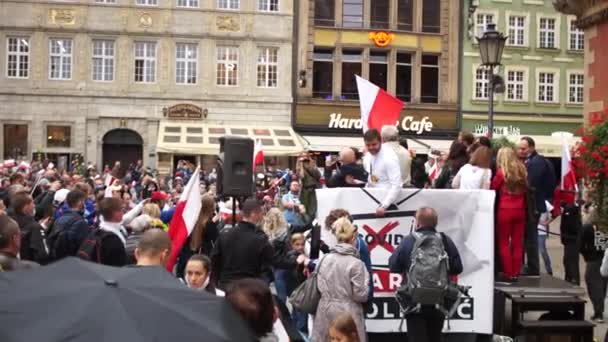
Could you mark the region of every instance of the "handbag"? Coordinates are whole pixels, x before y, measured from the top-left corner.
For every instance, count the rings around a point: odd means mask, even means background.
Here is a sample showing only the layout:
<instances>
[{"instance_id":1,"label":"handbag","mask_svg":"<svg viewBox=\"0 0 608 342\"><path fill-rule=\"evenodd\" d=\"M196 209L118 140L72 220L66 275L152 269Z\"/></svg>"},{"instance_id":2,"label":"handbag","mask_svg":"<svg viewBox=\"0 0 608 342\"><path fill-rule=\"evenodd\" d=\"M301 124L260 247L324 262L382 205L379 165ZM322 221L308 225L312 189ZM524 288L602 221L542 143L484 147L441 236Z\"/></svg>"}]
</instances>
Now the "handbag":
<instances>
[{"instance_id":1,"label":"handbag","mask_svg":"<svg viewBox=\"0 0 608 342\"><path fill-rule=\"evenodd\" d=\"M326 256L324 256L315 270L310 277L296 288L292 293L289 298L290 303L299 311L309 314L314 315L316 314L317 308L321 298L321 294L318 289L318 282L317 277L322 263Z\"/></svg>"}]
</instances>

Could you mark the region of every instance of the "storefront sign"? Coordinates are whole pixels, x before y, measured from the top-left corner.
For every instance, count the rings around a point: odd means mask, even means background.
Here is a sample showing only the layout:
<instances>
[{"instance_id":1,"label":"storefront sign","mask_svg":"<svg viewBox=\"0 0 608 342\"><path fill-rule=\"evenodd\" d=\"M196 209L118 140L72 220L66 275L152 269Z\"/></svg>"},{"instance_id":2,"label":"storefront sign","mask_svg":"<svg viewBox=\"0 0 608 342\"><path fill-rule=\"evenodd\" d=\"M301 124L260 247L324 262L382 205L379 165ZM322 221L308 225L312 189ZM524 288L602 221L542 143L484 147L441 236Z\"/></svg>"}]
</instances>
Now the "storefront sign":
<instances>
[{"instance_id":1,"label":"storefront sign","mask_svg":"<svg viewBox=\"0 0 608 342\"><path fill-rule=\"evenodd\" d=\"M203 116L203 112L202 108L191 104L180 104L167 108L165 114L168 118L177 119L201 119Z\"/></svg>"},{"instance_id":2,"label":"storefront sign","mask_svg":"<svg viewBox=\"0 0 608 342\"><path fill-rule=\"evenodd\" d=\"M296 114L295 123L296 128L303 131L309 130L317 132L321 131L341 133L360 133L362 129L362 125L359 106L328 106L303 104L298 106ZM441 134L448 130L457 131L458 129L457 111L441 110L419 109L406 108L402 111L400 119L395 124L404 134L413 135L424 135Z\"/></svg>"},{"instance_id":3,"label":"storefront sign","mask_svg":"<svg viewBox=\"0 0 608 342\"><path fill-rule=\"evenodd\" d=\"M517 126L510 125L506 126L493 126L493 134L500 135L514 135L518 136L521 135L521 129ZM486 135L488 132L488 126L483 124L476 124L472 133L478 135Z\"/></svg>"}]
</instances>

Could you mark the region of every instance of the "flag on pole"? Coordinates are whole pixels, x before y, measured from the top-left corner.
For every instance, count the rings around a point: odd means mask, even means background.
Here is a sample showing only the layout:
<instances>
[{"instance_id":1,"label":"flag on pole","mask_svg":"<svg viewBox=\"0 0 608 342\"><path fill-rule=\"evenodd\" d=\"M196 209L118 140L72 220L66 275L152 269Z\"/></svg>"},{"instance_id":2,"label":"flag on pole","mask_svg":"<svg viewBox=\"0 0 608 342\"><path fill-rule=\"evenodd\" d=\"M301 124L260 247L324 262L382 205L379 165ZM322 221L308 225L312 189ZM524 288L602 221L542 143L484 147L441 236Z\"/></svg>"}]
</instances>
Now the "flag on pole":
<instances>
[{"instance_id":1,"label":"flag on pole","mask_svg":"<svg viewBox=\"0 0 608 342\"><path fill-rule=\"evenodd\" d=\"M104 196L106 198L112 197L112 187L116 178L113 177L111 173L107 173L105 176L104 183L105 187Z\"/></svg>"},{"instance_id":2,"label":"flag on pole","mask_svg":"<svg viewBox=\"0 0 608 342\"><path fill-rule=\"evenodd\" d=\"M389 94L384 90L372 83L356 75L357 86L360 102L362 126L364 132L370 129L376 129L380 130L384 125L394 125L398 123L400 113L404 106L403 102Z\"/></svg>"},{"instance_id":3,"label":"flag on pole","mask_svg":"<svg viewBox=\"0 0 608 342\"><path fill-rule=\"evenodd\" d=\"M169 235L172 241L172 246L171 255L166 267L169 272L172 272L174 266L177 258L185 242L191 233L198 219L201 208L200 179L199 175L200 169L198 166L195 172L194 172L181 195L169 227Z\"/></svg>"},{"instance_id":4,"label":"flag on pole","mask_svg":"<svg viewBox=\"0 0 608 342\"><path fill-rule=\"evenodd\" d=\"M256 166L264 163L264 158L263 147L261 142L262 141L258 139L255 146L254 150L253 161L253 168L255 171Z\"/></svg>"},{"instance_id":5,"label":"flag on pole","mask_svg":"<svg viewBox=\"0 0 608 342\"><path fill-rule=\"evenodd\" d=\"M561 171L561 190L572 191L578 191L576 179L570 153L569 147L566 141L564 139L562 146Z\"/></svg>"}]
</instances>

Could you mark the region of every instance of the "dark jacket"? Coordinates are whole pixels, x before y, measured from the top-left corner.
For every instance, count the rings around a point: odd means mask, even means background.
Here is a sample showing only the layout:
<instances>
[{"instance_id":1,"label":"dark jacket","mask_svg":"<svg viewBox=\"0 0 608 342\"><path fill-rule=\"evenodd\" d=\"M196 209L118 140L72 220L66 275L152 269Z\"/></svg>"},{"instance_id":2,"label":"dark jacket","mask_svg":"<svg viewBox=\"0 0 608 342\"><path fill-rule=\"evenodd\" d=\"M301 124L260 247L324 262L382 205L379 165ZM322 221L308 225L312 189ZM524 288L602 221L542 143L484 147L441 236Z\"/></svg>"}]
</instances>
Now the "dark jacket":
<instances>
[{"instance_id":1,"label":"dark jacket","mask_svg":"<svg viewBox=\"0 0 608 342\"><path fill-rule=\"evenodd\" d=\"M578 237L577 243L578 249L580 253L583 257L586 262L597 261L602 261L604 254L604 249L597 247L595 241L595 230L592 224L585 224L580 231Z\"/></svg>"},{"instance_id":2,"label":"dark jacket","mask_svg":"<svg viewBox=\"0 0 608 342\"><path fill-rule=\"evenodd\" d=\"M393 253L389 259L389 268L391 273L399 273L403 275L406 275L410 268L411 260L411 253L416 241L414 236L411 234L406 236L398 247ZM444 237L445 246L444 247L448 256L449 275L459 275L463 270L463 265L458 251L454 243L449 236L442 234ZM436 233L435 228L425 227L417 229L417 232L425 234L426 233Z\"/></svg>"},{"instance_id":3,"label":"dark jacket","mask_svg":"<svg viewBox=\"0 0 608 342\"><path fill-rule=\"evenodd\" d=\"M43 264L48 263L48 252L46 244L45 231L43 227L31 216L27 215L19 215L9 209L8 215L17 222L21 231L21 241L20 258L23 260L28 260Z\"/></svg>"},{"instance_id":4,"label":"dark jacket","mask_svg":"<svg viewBox=\"0 0 608 342\"><path fill-rule=\"evenodd\" d=\"M11 271L28 269L34 267L38 266L38 264L34 262L28 261L24 261L14 256L4 252L0 252L0 269L3 271Z\"/></svg>"},{"instance_id":5,"label":"dark jacket","mask_svg":"<svg viewBox=\"0 0 608 342\"><path fill-rule=\"evenodd\" d=\"M535 204L536 202L536 208L538 212L542 213L546 211L546 206L545 201L552 202L553 193L556 185L556 177L553 165L544 157L540 155L535 151L527 159L526 163L528 174L528 183L530 187L534 188L536 197Z\"/></svg>"},{"instance_id":6,"label":"dark jacket","mask_svg":"<svg viewBox=\"0 0 608 342\"><path fill-rule=\"evenodd\" d=\"M53 260L57 260L67 256L75 256L80 246L89 233L90 229L86 221L81 215L81 214L71 209L64 213L64 215L54 222L53 226L49 235L49 248L51 251L51 256Z\"/></svg>"},{"instance_id":7,"label":"dark jacket","mask_svg":"<svg viewBox=\"0 0 608 342\"><path fill-rule=\"evenodd\" d=\"M113 233L109 232L105 234L102 240L100 253L101 259L101 264L110 266L114 266L121 267L127 265L127 257L125 247L121 239Z\"/></svg>"},{"instance_id":8,"label":"dark jacket","mask_svg":"<svg viewBox=\"0 0 608 342\"><path fill-rule=\"evenodd\" d=\"M337 169L336 173L333 173L333 168L327 167L324 168L324 172L325 184L328 188L343 187L364 187L368 175L364 168L361 165L354 163L351 164L346 164L341 167ZM346 183L345 178L348 175L353 176L354 178L363 182L362 184L350 184Z\"/></svg>"},{"instance_id":9,"label":"dark jacket","mask_svg":"<svg viewBox=\"0 0 608 342\"><path fill-rule=\"evenodd\" d=\"M233 281L244 278L260 278L269 273L273 261L274 251L265 233L253 224L248 222L240 222L236 227L221 233L211 254L212 266L212 281L217 281L219 289L225 289L228 284Z\"/></svg>"},{"instance_id":10,"label":"dark jacket","mask_svg":"<svg viewBox=\"0 0 608 342\"><path fill-rule=\"evenodd\" d=\"M51 206L52 208L55 192L50 190L46 192L39 195L35 200L36 210L36 216L35 214L36 221L42 219L44 215Z\"/></svg>"}]
</instances>

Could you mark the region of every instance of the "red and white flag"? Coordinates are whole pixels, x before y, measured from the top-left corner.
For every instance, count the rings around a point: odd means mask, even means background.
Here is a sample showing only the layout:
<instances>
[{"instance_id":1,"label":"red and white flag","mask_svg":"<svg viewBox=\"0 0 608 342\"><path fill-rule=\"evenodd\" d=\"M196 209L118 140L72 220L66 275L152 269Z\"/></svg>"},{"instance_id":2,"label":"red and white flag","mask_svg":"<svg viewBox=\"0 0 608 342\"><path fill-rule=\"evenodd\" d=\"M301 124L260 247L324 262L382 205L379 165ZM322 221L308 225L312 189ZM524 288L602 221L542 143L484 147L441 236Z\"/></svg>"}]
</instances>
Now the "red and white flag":
<instances>
[{"instance_id":1,"label":"red and white flag","mask_svg":"<svg viewBox=\"0 0 608 342\"><path fill-rule=\"evenodd\" d=\"M565 140L562 145L561 171L561 190L572 191L578 191L575 173L572 163L569 147Z\"/></svg>"},{"instance_id":2,"label":"red and white flag","mask_svg":"<svg viewBox=\"0 0 608 342\"><path fill-rule=\"evenodd\" d=\"M166 267L169 272L172 272L178 256L185 242L193 230L198 219L201 208L200 182L199 177L200 168L197 168L190 178L190 179L181 195L172 218L169 229L169 235L172 241L172 248L171 255Z\"/></svg>"},{"instance_id":3,"label":"red and white flag","mask_svg":"<svg viewBox=\"0 0 608 342\"><path fill-rule=\"evenodd\" d=\"M400 115L400 113L404 106L403 102L388 93L374 84L356 75L357 87L360 101L361 115L363 130L365 132L369 129L374 129L381 130L382 126L387 125L397 125Z\"/></svg>"},{"instance_id":4,"label":"red and white flag","mask_svg":"<svg viewBox=\"0 0 608 342\"><path fill-rule=\"evenodd\" d=\"M430 168L428 177L431 182L435 180L438 176L439 171L438 173L437 161L435 161L435 162L431 168Z\"/></svg>"},{"instance_id":5,"label":"red and white flag","mask_svg":"<svg viewBox=\"0 0 608 342\"><path fill-rule=\"evenodd\" d=\"M264 158L263 147L261 141L262 140L257 140L256 143L254 150L253 161L253 168L255 171L256 166L262 164L263 166L264 162Z\"/></svg>"},{"instance_id":6,"label":"red and white flag","mask_svg":"<svg viewBox=\"0 0 608 342\"><path fill-rule=\"evenodd\" d=\"M104 196L106 198L112 197L112 187L116 178L113 177L111 173L107 173L105 176L104 183L105 187Z\"/></svg>"}]
</instances>

